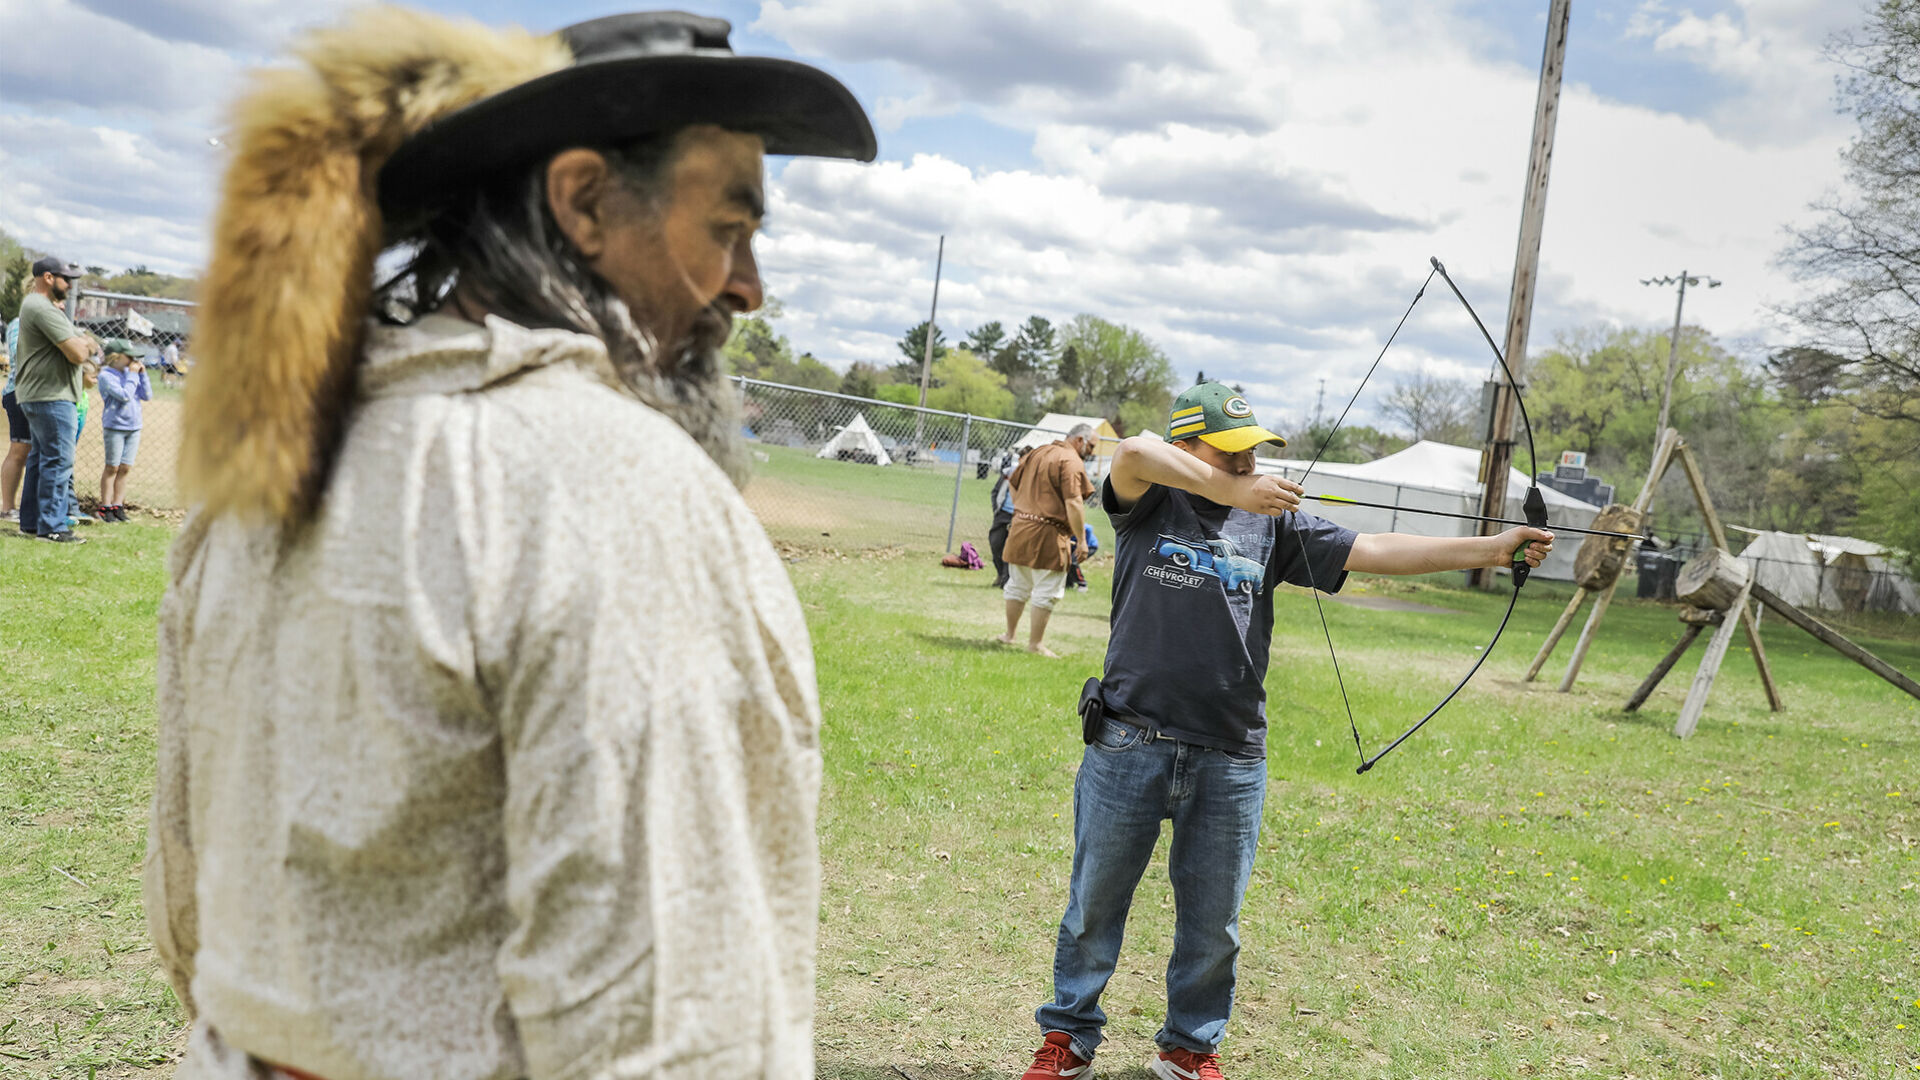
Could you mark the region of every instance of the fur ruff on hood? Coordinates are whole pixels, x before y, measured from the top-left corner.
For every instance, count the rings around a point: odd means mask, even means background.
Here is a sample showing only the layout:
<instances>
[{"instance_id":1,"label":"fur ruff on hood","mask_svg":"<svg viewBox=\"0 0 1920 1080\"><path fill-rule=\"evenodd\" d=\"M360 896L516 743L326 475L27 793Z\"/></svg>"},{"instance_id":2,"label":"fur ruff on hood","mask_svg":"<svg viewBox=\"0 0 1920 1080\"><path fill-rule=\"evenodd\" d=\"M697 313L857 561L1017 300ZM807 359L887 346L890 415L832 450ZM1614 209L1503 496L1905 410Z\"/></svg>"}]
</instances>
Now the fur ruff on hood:
<instances>
[{"instance_id":1,"label":"fur ruff on hood","mask_svg":"<svg viewBox=\"0 0 1920 1080\"><path fill-rule=\"evenodd\" d=\"M317 502L346 416L384 227L376 199L378 169L404 140L431 122L470 103L573 63L572 53L558 36L497 29L392 7L359 10L338 27L312 33L294 50L297 66L260 72L235 109L228 166L195 331L195 367L184 398L185 433L178 466L183 491L209 514L227 513L283 523L303 521Z\"/></svg>"}]
</instances>

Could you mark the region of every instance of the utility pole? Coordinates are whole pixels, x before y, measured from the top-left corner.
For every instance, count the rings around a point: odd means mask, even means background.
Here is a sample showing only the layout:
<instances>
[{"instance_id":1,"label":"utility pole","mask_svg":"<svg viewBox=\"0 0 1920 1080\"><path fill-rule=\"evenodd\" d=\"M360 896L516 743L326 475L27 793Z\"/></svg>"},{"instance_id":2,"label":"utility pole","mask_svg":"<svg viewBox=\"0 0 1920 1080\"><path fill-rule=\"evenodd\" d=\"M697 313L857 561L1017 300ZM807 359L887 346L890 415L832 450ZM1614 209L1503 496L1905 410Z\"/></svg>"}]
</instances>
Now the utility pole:
<instances>
[{"instance_id":1,"label":"utility pole","mask_svg":"<svg viewBox=\"0 0 1920 1080\"><path fill-rule=\"evenodd\" d=\"M936 324L938 295L944 252L944 235L941 234L937 251L936 268L931 307L924 341L923 364L920 382L919 405L923 410L926 406L930 375L930 368ZM924 413L916 413L914 449L917 453L923 440Z\"/></svg>"},{"instance_id":2,"label":"utility pole","mask_svg":"<svg viewBox=\"0 0 1920 1080\"><path fill-rule=\"evenodd\" d=\"M1670 285L1678 283L1678 296L1658 423L1655 434L1656 438L1655 452L1657 457L1659 444L1668 425L1672 390L1677 370L1677 348L1682 325L1682 314L1686 289L1690 285L1699 286L1703 281L1702 276L1690 276L1684 269L1678 277L1665 277L1642 279L1641 285ZM1708 288L1720 287L1722 282L1709 276L1703 279Z\"/></svg>"},{"instance_id":3,"label":"utility pole","mask_svg":"<svg viewBox=\"0 0 1920 1080\"><path fill-rule=\"evenodd\" d=\"M1525 368L1528 334L1534 295L1570 15L1570 0L1552 0L1547 21L1523 208L1512 279L1503 352L1513 379L1518 380ZM1518 387L1510 381L1496 389L1491 429L1483 456L1484 470L1480 515L1491 518L1503 517L1513 453L1513 433ZM1492 568L1469 571L1470 584L1483 588L1491 587L1496 579ZM1482 536L1498 532L1498 527L1489 521L1480 526ZM1530 468L1537 470L1540 463L1531 461Z\"/></svg>"}]
</instances>

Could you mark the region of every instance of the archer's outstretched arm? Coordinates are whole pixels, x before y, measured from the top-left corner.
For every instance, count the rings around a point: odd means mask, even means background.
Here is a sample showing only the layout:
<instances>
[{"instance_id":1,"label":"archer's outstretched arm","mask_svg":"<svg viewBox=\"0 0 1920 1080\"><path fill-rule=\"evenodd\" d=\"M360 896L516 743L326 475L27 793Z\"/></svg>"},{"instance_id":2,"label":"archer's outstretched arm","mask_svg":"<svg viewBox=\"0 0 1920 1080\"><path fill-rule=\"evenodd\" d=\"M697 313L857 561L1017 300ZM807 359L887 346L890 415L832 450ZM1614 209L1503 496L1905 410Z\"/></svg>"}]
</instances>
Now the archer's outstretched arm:
<instances>
[{"instance_id":1,"label":"archer's outstretched arm","mask_svg":"<svg viewBox=\"0 0 1920 1080\"><path fill-rule=\"evenodd\" d=\"M1298 508L1302 488L1294 482L1270 475L1237 474L1215 467L1179 447L1152 436L1133 436L1122 441L1116 451L1109 480L1120 503L1128 508L1156 484L1176 488L1218 503L1257 513L1275 515Z\"/></svg>"},{"instance_id":2,"label":"archer's outstretched arm","mask_svg":"<svg viewBox=\"0 0 1920 1080\"><path fill-rule=\"evenodd\" d=\"M1432 537L1395 533L1360 534L1355 540L1345 567L1350 572L1399 575L1508 566L1515 550L1527 544L1526 560L1529 566L1537 568L1553 548L1552 532L1522 525L1493 536L1453 537Z\"/></svg>"}]
</instances>

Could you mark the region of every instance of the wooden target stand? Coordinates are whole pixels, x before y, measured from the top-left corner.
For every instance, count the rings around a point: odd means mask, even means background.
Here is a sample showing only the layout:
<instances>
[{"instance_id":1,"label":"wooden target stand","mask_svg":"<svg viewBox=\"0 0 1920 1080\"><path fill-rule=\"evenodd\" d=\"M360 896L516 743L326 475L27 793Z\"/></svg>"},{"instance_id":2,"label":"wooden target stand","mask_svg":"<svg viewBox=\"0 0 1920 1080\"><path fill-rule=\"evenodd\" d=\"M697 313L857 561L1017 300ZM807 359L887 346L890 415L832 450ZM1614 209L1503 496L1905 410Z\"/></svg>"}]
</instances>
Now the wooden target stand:
<instances>
[{"instance_id":1,"label":"wooden target stand","mask_svg":"<svg viewBox=\"0 0 1920 1080\"><path fill-rule=\"evenodd\" d=\"M1596 598L1557 690L1570 692L1618 584L1634 541L1589 536L1576 557L1576 592L1528 668L1523 681L1533 681L1589 596ZM1676 428L1667 428L1664 432L1643 488L1631 506L1613 505L1602 511L1593 522L1594 528L1639 533L1650 509L1659 481L1676 461L1681 465L1716 550L1732 556L1725 531L1709 496L1698 461ZM1772 711L1780 711L1784 705L1768 664L1749 596L1727 597L1727 610L1738 610L1736 621L1744 630ZM1732 621L1714 636L1719 648L1717 656L1710 647L1708 658L1715 673L1731 639ZM1667 657L1656 673L1662 678L1685 650L1682 646ZM1690 624L1682 645L1690 645L1707 623ZM1702 689L1700 706L1704 709L1705 693ZM1705 681L1710 689L1712 674Z\"/></svg>"},{"instance_id":2,"label":"wooden target stand","mask_svg":"<svg viewBox=\"0 0 1920 1080\"><path fill-rule=\"evenodd\" d=\"M1679 642L1662 658L1625 705L1625 712L1638 710L1708 626L1715 628L1674 727L1675 737L1686 738L1696 729L1737 625L1745 631L1772 711L1784 708L1759 636L1754 606L1762 605L1908 694L1920 699L1920 684L1755 581L1748 566L1731 552L1721 523L1709 497L1698 462L1676 429L1666 429L1646 484L1633 506L1611 505L1595 518L1594 528L1638 533L1659 480L1676 460L1682 466L1714 544L1683 567L1676 582L1676 594L1683 604L1678 616L1686 627ZM1576 593L1531 664L1524 680L1534 679L1589 594L1597 598L1558 690L1569 692L1617 584L1634 541L1589 536L1576 558Z\"/></svg>"},{"instance_id":3,"label":"wooden target stand","mask_svg":"<svg viewBox=\"0 0 1920 1080\"><path fill-rule=\"evenodd\" d=\"M1726 618L1731 611L1743 609L1750 597L1913 697L1920 698L1920 685L1876 656L1778 596L1753 579L1750 566L1721 548L1707 549L1683 567L1675 586L1678 597L1686 606L1680 610L1680 620L1687 625L1681 639L1659 663L1628 700L1625 711L1637 711L1707 626L1717 627L1677 719L1673 734L1684 739L1694 731L1703 712L1714 680L1725 656L1736 620Z\"/></svg>"}]
</instances>

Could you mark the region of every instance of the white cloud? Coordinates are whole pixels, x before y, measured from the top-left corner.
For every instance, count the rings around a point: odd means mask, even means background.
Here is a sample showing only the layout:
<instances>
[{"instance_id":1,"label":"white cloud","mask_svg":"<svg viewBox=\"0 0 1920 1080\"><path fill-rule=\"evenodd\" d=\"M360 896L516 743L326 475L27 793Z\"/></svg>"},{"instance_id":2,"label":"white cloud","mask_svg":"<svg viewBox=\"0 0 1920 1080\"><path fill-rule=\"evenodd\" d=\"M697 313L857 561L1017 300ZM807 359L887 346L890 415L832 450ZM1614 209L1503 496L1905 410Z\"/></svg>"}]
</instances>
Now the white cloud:
<instances>
[{"instance_id":1,"label":"white cloud","mask_svg":"<svg viewBox=\"0 0 1920 1080\"><path fill-rule=\"evenodd\" d=\"M6 62L0 65L0 100L42 109L101 108L148 115L208 110L210 102L235 85L243 64L227 51L201 44L168 41L134 25L65 0L48 0L44 3L10 3L0 7L0 40L7 43Z\"/></svg>"},{"instance_id":2,"label":"white cloud","mask_svg":"<svg viewBox=\"0 0 1920 1080\"><path fill-rule=\"evenodd\" d=\"M1289 409L1322 377L1344 399L1438 253L1497 335L1504 319L1538 72L1476 56L1469 28L1423 6L1327 4L1281 10L1196 6L1190 24L1217 28L1199 51L1177 36L1153 56L1176 86L1171 107L1134 109L1125 70L1100 85L1108 98L1081 102L1094 86L1078 58L1057 79L1013 61L993 89L970 91L972 53L906 45L908 37L939 43L947 30L1006 15L914 0L831 0L799 10L770 5L760 27L838 62L893 56L926 102L974 92L969 109L1034 134L1032 169L971 170L954 154L862 169L810 161L788 165L780 180L789 230L834 241L811 249L803 286L778 282L797 236L772 241L764 261L790 301L788 330L833 360L891 360L892 338L925 316L935 233L949 233L941 323L955 334L985 320L1091 311L1140 326L1167 348L1183 375L1198 367L1273 394ZM1614 102L1581 85L1564 89L1531 345L1546 348L1555 332L1597 320L1660 324L1672 297L1639 287L1638 278L1688 267L1720 275L1729 285L1689 304L1689 317L1730 338L1763 338L1767 304L1788 297L1789 282L1771 266L1782 228L1838 176L1834 154L1845 134L1830 123L1782 128L1757 141L1741 126ZM1754 4L1722 30L1704 20L1715 75L1739 82L1725 112L1768 107L1831 76L1814 58L1825 24L1809 4ZM1382 366L1384 372L1484 372L1491 360L1477 333L1445 289L1435 286ZM1071 53L1100 25L1152 26L1163 6L1112 2L1080 21L1064 5L1034 4L1035 29ZM1684 18L1648 7L1634 33L1666 33ZM1176 103L1208 97L1231 104L1185 123ZM1216 123L1222 110L1249 118L1242 124Z\"/></svg>"},{"instance_id":3,"label":"white cloud","mask_svg":"<svg viewBox=\"0 0 1920 1080\"><path fill-rule=\"evenodd\" d=\"M1172 8L1156 0L785 0L765 3L753 29L867 80L853 86L867 100L883 85L882 129L940 113L974 115L1031 139L1024 166L984 168L963 143L866 167L808 159L774 165L772 228L760 245L763 275L788 307L782 326L797 345L832 363L895 360L894 338L926 315L936 236L948 236L940 321L953 337L985 321L1091 312L1138 326L1166 347L1183 378L1197 368L1247 384L1267 407L1300 414L1324 377L1330 400L1344 400L1438 254L1496 332L1503 321L1537 80L1532 64L1486 59L1473 26L1448 6L1345 0L1279 5L1197 0ZM1728 286L1689 299L1689 318L1730 339L1760 335L1767 303L1788 298L1790 284L1771 264L1784 225L1840 176L1835 155L1847 132L1826 110L1832 72L1816 56L1837 15L1819 0L1746 0L1724 10L1643 4L1627 34L1717 101L1707 115L1624 104L1579 84L1564 89L1532 342L1542 348L1557 330L1605 319L1657 326L1671 315L1671 294L1639 287L1638 278L1687 268L1720 276ZM217 106L255 39L230 25L267 2L52 0L36 50L70 55L95 39L132 72L161 68L152 86L116 81L120 105L71 101L35 117L0 115L0 225L83 261L189 267L199 256L216 160L196 148L196 125ZM1489 362L1483 342L1449 294L1432 289L1376 378L1423 371L1481 374ZM525 21L546 25L582 16L530 7Z\"/></svg>"},{"instance_id":4,"label":"white cloud","mask_svg":"<svg viewBox=\"0 0 1920 1080\"><path fill-rule=\"evenodd\" d=\"M191 43L258 54L276 50L293 30L320 22L349 5L347 0L303 0L298 4L288 4L280 0L72 0L73 5L171 42Z\"/></svg>"},{"instance_id":5,"label":"white cloud","mask_svg":"<svg viewBox=\"0 0 1920 1080\"><path fill-rule=\"evenodd\" d=\"M1737 0L1731 8L1704 13L1658 0L1644 0L1627 22L1627 36L1649 42L1656 51L1685 58L1738 90L1714 106L1709 115L1716 128L1748 141L1782 145L1831 133L1840 128L1832 107L1833 69L1821 61L1825 42L1835 33L1860 20L1861 6L1822 0Z\"/></svg>"}]
</instances>

